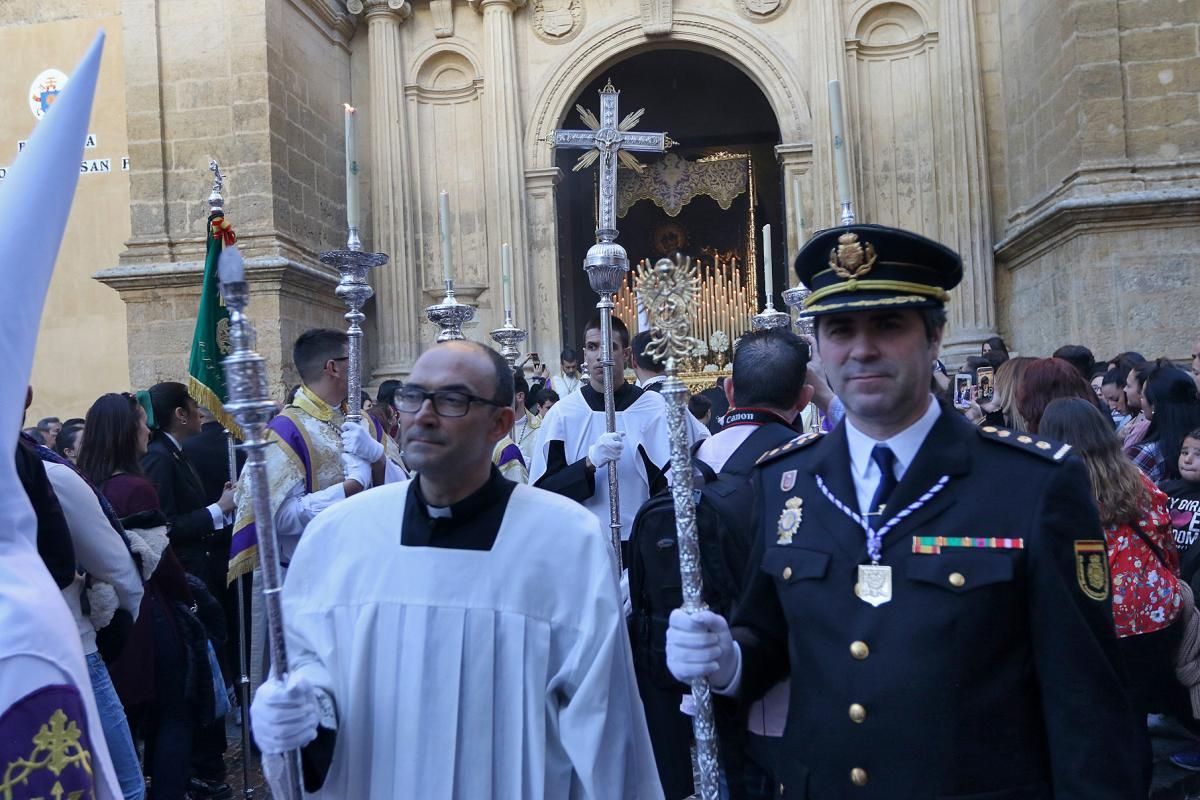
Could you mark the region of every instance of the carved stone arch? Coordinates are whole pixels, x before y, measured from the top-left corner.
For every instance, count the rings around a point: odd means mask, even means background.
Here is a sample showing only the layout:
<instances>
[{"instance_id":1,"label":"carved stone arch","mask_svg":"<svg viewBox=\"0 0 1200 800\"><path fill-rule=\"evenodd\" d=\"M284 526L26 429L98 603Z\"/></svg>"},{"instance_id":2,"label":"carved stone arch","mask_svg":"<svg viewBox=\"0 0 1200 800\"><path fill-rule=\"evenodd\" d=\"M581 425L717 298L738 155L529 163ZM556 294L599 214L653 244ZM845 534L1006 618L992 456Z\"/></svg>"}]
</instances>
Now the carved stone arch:
<instances>
[{"instance_id":1,"label":"carved stone arch","mask_svg":"<svg viewBox=\"0 0 1200 800\"><path fill-rule=\"evenodd\" d=\"M647 41L640 19L630 19L614 24L573 47L570 53L547 72L552 78L537 95L525 137L527 170L549 169L554 166L553 149L545 142L551 131L562 124L576 95L607 66L624 57L665 45L677 48L692 49L719 57L740 69L760 88L775 114L783 143L811 141L811 113L800 81L790 66L776 54L784 50L782 45L767 38L759 31L728 17L676 11L671 35Z\"/></svg>"},{"instance_id":2,"label":"carved stone arch","mask_svg":"<svg viewBox=\"0 0 1200 800\"><path fill-rule=\"evenodd\" d=\"M896 45L916 40L934 31L932 11L923 0L861 0L850 7L848 37L869 46ZM887 30L890 27L907 35L902 38Z\"/></svg>"},{"instance_id":3,"label":"carved stone arch","mask_svg":"<svg viewBox=\"0 0 1200 800\"><path fill-rule=\"evenodd\" d=\"M460 44L439 40L417 53L410 63L407 75L411 76L411 86L427 92L431 91L438 92L461 90L470 87L478 88L482 83L482 74L477 57L470 49ZM454 73L462 74L462 80L455 80Z\"/></svg>"}]
</instances>

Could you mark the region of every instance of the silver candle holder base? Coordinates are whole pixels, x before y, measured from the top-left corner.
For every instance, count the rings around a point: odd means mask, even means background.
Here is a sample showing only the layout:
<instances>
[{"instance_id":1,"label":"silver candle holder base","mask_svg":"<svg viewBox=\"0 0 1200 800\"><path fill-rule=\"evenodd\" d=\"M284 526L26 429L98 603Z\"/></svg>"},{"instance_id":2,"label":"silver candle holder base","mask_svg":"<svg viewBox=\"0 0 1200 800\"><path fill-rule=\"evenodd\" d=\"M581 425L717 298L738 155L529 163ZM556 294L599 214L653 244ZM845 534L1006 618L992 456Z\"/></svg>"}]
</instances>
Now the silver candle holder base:
<instances>
[{"instance_id":1,"label":"silver candle holder base","mask_svg":"<svg viewBox=\"0 0 1200 800\"><path fill-rule=\"evenodd\" d=\"M500 354L508 362L509 366L515 368L520 354L519 344L527 339L528 333L514 324L511 309L506 309L504 324L500 327L490 332L491 338L500 345Z\"/></svg>"},{"instance_id":2,"label":"silver candle holder base","mask_svg":"<svg viewBox=\"0 0 1200 800\"><path fill-rule=\"evenodd\" d=\"M335 293L344 301L349 309L344 316L348 323L348 357L347 420L358 422L361 418L362 350L362 333L361 323L366 319L361 309L367 300L373 296L373 289L367 282L367 274L371 268L383 266L389 259L386 254L362 252L361 250L349 249L323 252L318 258L322 263L337 269L341 277ZM353 229L349 247L353 248L357 238L357 229Z\"/></svg>"},{"instance_id":3,"label":"silver candle holder base","mask_svg":"<svg viewBox=\"0 0 1200 800\"><path fill-rule=\"evenodd\" d=\"M751 318L751 326L754 331L778 328L785 328L790 325L791 319L789 314L776 310L769 302L765 309Z\"/></svg>"},{"instance_id":4,"label":"silver candle holder base","mask_svg":"<svg viewBox=\"0 0 1200 800\"><path fill-rule=\"evenodd\" d=\"M445 295L440 303L428 306L426 310L426 316L433 323L438 326L440 330L436 339L438 343L465 339L462 329L463 325L474 319L475 311L474 307L457 301L454 294L453 280L445 280Z\"/></svg>"},{"instance_id":5,"label":"silver candle holder base","mask_svg":"<svg viewBox=\"0 0 1200 800\"><path fill-rule=\"evenodd\" d=\"M787 306L797 314L797 319L795 325L797 332L809 336L813 335L813 319L804 313L803 308L804 301L811 293L805 286L796 286L786 290L781 294Z\"/></svg>"}]
</instances>

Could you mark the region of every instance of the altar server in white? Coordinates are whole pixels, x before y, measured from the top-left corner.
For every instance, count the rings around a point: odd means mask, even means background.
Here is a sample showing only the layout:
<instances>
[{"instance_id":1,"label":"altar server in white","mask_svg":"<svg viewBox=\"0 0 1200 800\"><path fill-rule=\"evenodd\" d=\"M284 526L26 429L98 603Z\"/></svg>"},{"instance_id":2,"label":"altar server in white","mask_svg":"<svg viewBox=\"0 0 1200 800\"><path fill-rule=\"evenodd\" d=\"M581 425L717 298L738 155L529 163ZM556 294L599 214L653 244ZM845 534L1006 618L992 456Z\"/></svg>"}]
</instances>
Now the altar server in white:
<instances>
[{"instance_id":1,"label":"altar server in white","mask_svg":"<svg viewBox=\"0 0 1200 800\"><path fill-rule=\"evenodd\" d=\"M547 492L508 481L492 466L492 449L512 426L513 374L499 355L481 344L463 341L439 344L421 356L397 399L405 458L418 477L356 496L322 513L311 523L294 554L282 594L291 672L260 687L252 707L253 728L269 777L278 769L279 753L301 746L307 790L320 798L420 798L428 800L607 798L622 800L662 797L634 674L620 597L607 543L594 517L578 505Z\"/></svg>"},{"instance_id":2,"label":"altar server in white","mask_svg":"<svg viewBox=\"0 0 1200 800\"><path fill-rule=\"evenodd\" d=\"M540 427L529 477L533 485L578 501L591 511L605 531L609 530L608 474L615 467L618 477L622 542L629 539L634 516L649 496L666 487L669 444L665 402L659 393L646 391L624 380L624 370L631 356L629 330L618 317L612 317L612 340L616 433L607 433L603 389L603 372L599 364L601 342L599 317L588 322L584 335L588 380L578 391L564 397L550 409Z\"/></svg>"}]
</instances>

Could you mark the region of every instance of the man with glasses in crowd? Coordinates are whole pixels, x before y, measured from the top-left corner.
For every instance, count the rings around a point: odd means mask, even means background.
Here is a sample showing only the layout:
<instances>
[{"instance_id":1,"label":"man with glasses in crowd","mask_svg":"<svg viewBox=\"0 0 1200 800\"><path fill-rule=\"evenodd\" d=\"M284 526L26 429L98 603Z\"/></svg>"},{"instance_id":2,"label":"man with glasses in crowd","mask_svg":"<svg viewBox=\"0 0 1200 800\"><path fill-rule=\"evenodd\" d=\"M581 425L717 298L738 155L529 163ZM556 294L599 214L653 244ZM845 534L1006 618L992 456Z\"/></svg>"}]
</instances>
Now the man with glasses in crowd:
<instances>
[{"instance_id":1,"label":"man with glasses in crowd","mask_svg":"<svg viewBox=\"0 0 1200 800\"><path fill-rule=\"evenodd\" d=\"M434 346L417 360L407 383L395 394L405 458L416 478L362 494L321 514L309 527L295 553L282 598L291 665L286 682L275 679L261 687L252 706L253 730L269 777L279 773L280 754L301 747L308 791L331 797L518 797L661 798L607 541L593 515L568 499L505 479L492 464L492 449L512 429L513 373L498 353L476 342L458 341Z\"/></svg>"},{"instance_id":2,"label":"man with glasses in crowd","mask_svg":"<svg viewBox=\"0 0 1200 800\"><path fill-rule=\"evenodd\" d=\"M347 396L348 376L347 333L330 329L311 329L302 334L293 345L293 362L302 382L292 401L269 425L268 439L274 445L265 449L272 512L279 543L281 563L285 570L306 526L319 512L373 485L404 479L398 448L386 435L378 442L367 424L355 425L346 422L342 408ZM258 686L266 672L265 613L261 595L261 577L257 568L256 529L251 496L244 483L238 486L237 507L228 576L230 582L254 569L252 648L251 685Z\"/></svg>"}]
</instances>

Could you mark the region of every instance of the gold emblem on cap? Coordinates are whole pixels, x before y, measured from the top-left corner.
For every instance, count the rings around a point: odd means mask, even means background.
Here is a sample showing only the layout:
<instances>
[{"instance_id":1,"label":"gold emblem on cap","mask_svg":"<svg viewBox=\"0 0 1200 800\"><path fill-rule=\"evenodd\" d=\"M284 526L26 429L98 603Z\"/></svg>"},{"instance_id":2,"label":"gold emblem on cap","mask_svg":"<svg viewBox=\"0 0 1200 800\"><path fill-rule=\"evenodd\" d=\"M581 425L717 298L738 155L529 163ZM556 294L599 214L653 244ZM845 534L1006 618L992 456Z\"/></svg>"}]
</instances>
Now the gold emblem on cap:
<instances>
[{"instance_id":1,"label":"gold emblem on cap","mask_svg":"<svg viewBox=\"0 0 1200 800\"><path fill-rule=\"evenodd\" d=\"M876 254L873 246L869 243L860 244L857 235L851 231L838 237L838 246L830 251L829 266L839 277L847 279L858 278L870 272L876 260Z\"/></svg>"}]
</instances>

